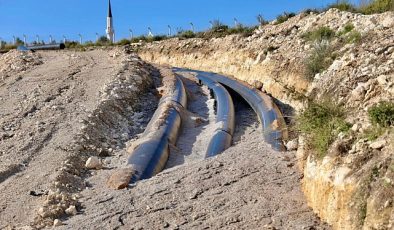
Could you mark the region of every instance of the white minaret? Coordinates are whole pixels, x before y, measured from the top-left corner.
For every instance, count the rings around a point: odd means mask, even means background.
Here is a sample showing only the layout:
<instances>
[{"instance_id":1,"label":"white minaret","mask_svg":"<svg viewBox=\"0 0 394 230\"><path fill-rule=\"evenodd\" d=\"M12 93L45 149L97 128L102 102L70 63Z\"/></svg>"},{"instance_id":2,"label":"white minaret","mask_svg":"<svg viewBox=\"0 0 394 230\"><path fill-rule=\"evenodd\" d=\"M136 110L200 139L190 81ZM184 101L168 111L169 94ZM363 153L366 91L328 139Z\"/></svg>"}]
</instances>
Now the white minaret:
<instances>
[{"instance_id":1,"label":"white minaret","mask_svg":"<svg viewBox=\"0 0 394 230\"><path fill-rule=\"evenodd\" d=\"M114 39L115 39L114 34L115 33L113 25L113 21L111 8L111 4L110 0L109 0L108 11L107 22L107 26L106 31L107 37L109 40L109 41L114 43L115 42Z\"/></svg>"}]
</instances>

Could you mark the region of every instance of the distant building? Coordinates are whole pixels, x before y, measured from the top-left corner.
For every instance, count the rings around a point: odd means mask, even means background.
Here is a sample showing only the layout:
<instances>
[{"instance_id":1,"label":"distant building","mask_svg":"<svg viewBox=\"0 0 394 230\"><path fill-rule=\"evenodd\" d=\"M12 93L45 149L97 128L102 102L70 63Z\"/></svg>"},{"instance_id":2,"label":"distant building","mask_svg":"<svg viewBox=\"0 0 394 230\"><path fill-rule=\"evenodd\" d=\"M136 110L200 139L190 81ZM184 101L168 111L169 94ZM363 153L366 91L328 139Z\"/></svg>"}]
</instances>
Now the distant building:
<instances>
[{"instance_id":1,"label":"distant building","mask_svg":"<svg viewBox=\"0 0 394 230\"><path fill-rule=\"evenodd\" d=\"M115 30L114 30L112 14L111 8L111 4L110 0L109 0L108 9L107 24L106 31L107 37L109 40L109 41L114 43L115 41Z\"/></svg>"}]
</instances>

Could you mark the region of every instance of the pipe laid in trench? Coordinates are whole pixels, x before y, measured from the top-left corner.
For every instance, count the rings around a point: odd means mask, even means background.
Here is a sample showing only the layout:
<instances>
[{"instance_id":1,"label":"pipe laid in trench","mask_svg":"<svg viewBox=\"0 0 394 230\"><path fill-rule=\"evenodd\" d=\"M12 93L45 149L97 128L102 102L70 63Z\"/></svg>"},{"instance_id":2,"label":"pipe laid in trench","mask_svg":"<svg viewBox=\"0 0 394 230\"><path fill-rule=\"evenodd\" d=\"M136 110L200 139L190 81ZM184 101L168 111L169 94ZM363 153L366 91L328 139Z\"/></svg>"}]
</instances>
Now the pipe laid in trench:
<instances>
[{"instance_id":1,"label":"pipe laid in trench","mask_svg":"<svg viewBox=\"0 0 394 230\"><path fill-rule=\"evenodd\" d=\"M175 89L171 94L161 99L158 107L142 136L129 151L131 156L128 159L128 165L133 169L132 182L143 179L149 178L162 171L168 159L169 153L169 145L175 145L181 125L181 117L179 111L185 108L187 103L187 95L182 81L176 76Z\"/></svg>"},{"instance_id":2,"label":"pipe laid in trench","mask_svg":"<svg viewBox=\"0 0 394 230\"><path fill-rule=\"evenodd\" d=\"M175 71L187 71L194 72L198 74L206 77L212 80L220 83L232 89L245 99L248 103L253 109L257 115L263 127L263 132L264 138L272 147L274 149L278 151L285 151L286 149L283 143L283 139L286 139L288 134L286 125L283 117L281 112L270 96L267 95L262 92L255 89L245 83L238 81L234 79L217 74L200 71L180 69L178 68L174 68Z\"/></svg>"},{"instance_id":3,"label":"pipe laid in trench","mask_svg":"<svg viewBox=\"0 0 394 230\"><path fill-rule=\"evenodd\" d=\"M219 154L231 146L232 140L233 135L235 127L235 118L234 105L231 97L227 90L223 86L216 82L202 75L198 74L196 77L205 84L208 88L212 90L215 98L216 104L216 128L207 148L206 157L211 157Z\"/></svg>"}]
</instances>

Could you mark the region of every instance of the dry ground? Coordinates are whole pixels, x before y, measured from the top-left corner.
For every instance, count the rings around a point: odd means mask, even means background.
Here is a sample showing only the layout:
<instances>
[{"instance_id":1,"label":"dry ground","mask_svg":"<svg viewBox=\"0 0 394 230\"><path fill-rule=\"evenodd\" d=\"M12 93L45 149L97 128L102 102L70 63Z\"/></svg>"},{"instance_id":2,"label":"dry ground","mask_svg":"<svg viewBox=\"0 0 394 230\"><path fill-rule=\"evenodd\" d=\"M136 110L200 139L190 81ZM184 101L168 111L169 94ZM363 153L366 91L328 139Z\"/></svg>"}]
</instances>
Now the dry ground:
<instances>
[{"instance_id":1,"label":"dry ground","mask_svg":"<svg viewBox=\"0 0 394 230\"><path fill-rule=\"evenodd\" d=\"M210 128L212 121L212 102L205 87L201 89L193 82L193 78L186 74L184 79L189 93L189 112L201 117L206 121L191 131L186 125L179 139L178 146L173 149L168 169L151 179L139 182L126 190L114 191L107 188L105 183L113 169L124 165L127 155L123 148L114 151L112 155L103 159L106 166L105 170L91 171L86 180L86 188L81 190L77 216L61 219L63 223L62 229L160 229L164 228L177 229L201 229L205 228L248 229L329 229L325 224L321 223L306 204L300 188L300 174L295 166L295 158L293 152L283 153L276 152L264 143L260 126L252 110L241 101L235 101L236 105L237 126L233 146L221 155L204 161L201 156L210 134ZM105 83L112 80L121 67L121 61L108 55L108 51L96 50L78 53L65 51L39 53L44 64L10 75L0 87L0 131L2 135L0 141L0 229L12 226L25 226L33 221L34 214L45 198L54 174L69 154L65 148L81 128L82 122L97 105L100 97L99 90ZM144 100L146 111L141 113L144 117L136 116L143 127L153 112L155 101L153 94L148 94Z\"/></svg>"},{"instance_id":2,"label":"dry ground","mask_svg":"<svg viewBox=\"0 0 394 230\"><path fill-rule=\"evenodd\" d=\"M71 142L73 137L81 127L80 121L85 118L89 112L97 106L99 96L98 93L103 84L110 81L120 64L117 60L109 57L108 51L96 50L87 52L45 52L39 53L44 63L22 72L15 72L8 77L0 88L0 97L1 101L0 112L0 132L4 135L0 140L0 230L7 225L25 225L32 221L32 213L42 201L38 196L48 191L49 183L54 179L50 177L66 158L68 154L64 148Z\"/></svg>"}]
</instances>

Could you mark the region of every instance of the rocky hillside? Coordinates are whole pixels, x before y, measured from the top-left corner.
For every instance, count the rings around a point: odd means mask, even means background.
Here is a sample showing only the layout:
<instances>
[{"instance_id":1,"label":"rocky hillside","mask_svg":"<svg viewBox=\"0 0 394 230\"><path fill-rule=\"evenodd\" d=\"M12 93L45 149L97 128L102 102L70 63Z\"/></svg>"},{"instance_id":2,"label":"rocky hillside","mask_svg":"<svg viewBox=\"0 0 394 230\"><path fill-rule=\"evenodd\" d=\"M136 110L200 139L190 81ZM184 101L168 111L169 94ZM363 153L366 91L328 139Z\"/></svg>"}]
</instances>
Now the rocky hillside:
<instances>
[{"instance_id":1,"label":"rocky hillside","mask_svg":"<svg viewBox=\"0 0 394 230\"><path fill-rule=\"evenodd\" d=\"M233 35L221 38L205 39L200 38L180 40L179 38L139 46L139 54L145 60L155 63L222 73L256 85L263 84L263 89L282 102L291 106L297 113L301 113L313 101L319 103L327 98L338 107L344 108L340 115L346 129L332 129L323 153L311 147L310 140L314 138L307 134L300 135L298 153L299 165L304 174L303 189L310 205L319 215L336 229L390 229L394 227L394 160L392 121L383 127L375 125L368 111L382 101L387 101L390 108L394 100L394 12L371 15L362 15L331 9L323 13L302 13L283 23L272 22L259 28L252 36ZM387 114L392 117L392 111L389 107ZM319 108L324 107L322 102Z\"/></svg>"}]
</instances>

